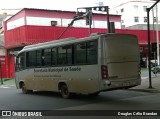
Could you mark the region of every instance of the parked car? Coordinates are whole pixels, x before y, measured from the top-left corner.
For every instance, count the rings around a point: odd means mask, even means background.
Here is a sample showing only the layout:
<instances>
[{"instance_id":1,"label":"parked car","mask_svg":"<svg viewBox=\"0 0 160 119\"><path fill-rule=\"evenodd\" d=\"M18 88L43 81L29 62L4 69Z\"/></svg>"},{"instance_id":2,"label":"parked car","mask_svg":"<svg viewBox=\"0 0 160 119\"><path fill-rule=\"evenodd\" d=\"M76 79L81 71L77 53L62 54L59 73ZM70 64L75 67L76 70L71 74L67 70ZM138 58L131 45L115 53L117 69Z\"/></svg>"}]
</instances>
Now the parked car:
<instances>
[{"instance_id":1,"label":"parked car","mask_svg":"<svg viewBox=\"0 0 160 119\"><path fill-rule=\"evenodd\" d=\"M159 65L155 67L152 67L151 70L154 74L160 73L160 65Z\"/></svg>"}]
</instances>

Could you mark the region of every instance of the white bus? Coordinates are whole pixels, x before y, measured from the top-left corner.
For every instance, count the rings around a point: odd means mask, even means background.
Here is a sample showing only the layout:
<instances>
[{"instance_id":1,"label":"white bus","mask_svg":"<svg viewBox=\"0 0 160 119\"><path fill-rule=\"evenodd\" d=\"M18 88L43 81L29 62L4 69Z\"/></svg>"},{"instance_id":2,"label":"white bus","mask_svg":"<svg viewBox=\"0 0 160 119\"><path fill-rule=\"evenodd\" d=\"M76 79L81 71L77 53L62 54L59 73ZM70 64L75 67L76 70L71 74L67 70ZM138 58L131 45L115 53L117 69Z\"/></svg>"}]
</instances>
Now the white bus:
<instances>
[{"instance_id":1,"label":"white bus","mask_svg":"<svg viewBox=\"0 0 160 119\"><path fill-rule=\"evenodd\" d=\"M94 34L89 37L77 39L75 38L70 38L53 41L26 46L20 51L16 59L16 71L15 75L16 83L17 88L21 88L23 93L29 93L33 91L49 91L60 92L63 98L68 98L74 93L79 94L96 95L102 91L105 91L117 89L128 88L136 86L141 84L140 67L140 58L139 47L137 39L135 35L123 34Z\"/></svg>"}]
</instances>

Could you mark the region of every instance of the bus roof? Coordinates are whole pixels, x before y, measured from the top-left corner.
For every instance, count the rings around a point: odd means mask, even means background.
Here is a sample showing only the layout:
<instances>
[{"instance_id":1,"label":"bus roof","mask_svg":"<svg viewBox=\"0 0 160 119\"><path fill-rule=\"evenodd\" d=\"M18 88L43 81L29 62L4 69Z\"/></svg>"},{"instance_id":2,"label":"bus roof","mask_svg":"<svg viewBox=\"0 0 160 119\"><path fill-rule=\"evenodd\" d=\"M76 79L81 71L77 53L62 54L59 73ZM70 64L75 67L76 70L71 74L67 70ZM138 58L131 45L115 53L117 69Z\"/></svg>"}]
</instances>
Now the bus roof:
<instances>
[{"instance_id":1,"label":"bus roof","mask_svg":"<svg viewBox=\"0 0 160 119\"><path fill-rule=\"evenodd\" d=\"M66 41L75 40L77 38L70 37L72 38L67 38L58 40L54 40L52 41L46 42L35 44L29 45L24 47L23 49L33 48L36 47L44 45L49 45L53 43L57 43Z\"/></svg>"},{"instance_id":2,"label":"bus roof","mask_svg":"<svg viewBox=\"0 0 160 119\"><path fill-rule=\"evenodd\" d=\"M104 34L105 33L101 34L98 33L94 34L96 33L92 34L91 33L90 37L80 38L75 38L73 37L62 39L52 41L41 43L30 45L24 47L18 54L22 52L30 51L35 50L47 48L61 46L68 44L68 45L74 43L82 42L90 40L98 39L99 37L100 36L105 35L109 36L118 35L124 35L124 34L118 33L119 34L115 33L111 33L107 34L108 33ZM131 36L131 34L126 34L125 33L126 38L127 36ZM132 35L133 38L135 35Z\"/></svg>"},{"instance_id":3,"label":"bus roof","mask_svg":"<svg viewBox=\"0 0 160 119\"><path fill-rule=\"evenodd\" d=\"M82 38L78 38L78 39L71 37L73 38L68 38L56 40L42 43L35 44L26 46L18 53L19 55L19 53L29 51L36 50L40 49L53 47L60 46L67 44L73 44L71 43L82 41L82 42L85 41L94 39L98 38L99 35L97 35L95 36L88 37Z\"/></svg>"}]
</instances>

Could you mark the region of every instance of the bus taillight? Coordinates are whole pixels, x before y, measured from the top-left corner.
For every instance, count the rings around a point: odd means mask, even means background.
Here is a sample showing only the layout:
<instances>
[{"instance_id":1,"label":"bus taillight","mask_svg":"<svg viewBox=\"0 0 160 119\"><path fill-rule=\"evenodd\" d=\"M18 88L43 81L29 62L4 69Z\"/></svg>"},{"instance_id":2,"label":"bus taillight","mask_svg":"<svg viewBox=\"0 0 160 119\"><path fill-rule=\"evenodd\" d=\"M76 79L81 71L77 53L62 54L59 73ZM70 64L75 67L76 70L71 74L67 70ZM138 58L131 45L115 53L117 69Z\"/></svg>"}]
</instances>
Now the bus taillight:
<instances>
[{"instance_id":1,"label":"bus taillight","mask_svg":"<svg viewBox=\"0 0 160 119\"><path fill-rule=\"evenodd\" d=\"M103 65L101 65L101 73L102 79L105 79L103 80L108 79L108 70L107 66Z\"/></svg>"}]
</instances>

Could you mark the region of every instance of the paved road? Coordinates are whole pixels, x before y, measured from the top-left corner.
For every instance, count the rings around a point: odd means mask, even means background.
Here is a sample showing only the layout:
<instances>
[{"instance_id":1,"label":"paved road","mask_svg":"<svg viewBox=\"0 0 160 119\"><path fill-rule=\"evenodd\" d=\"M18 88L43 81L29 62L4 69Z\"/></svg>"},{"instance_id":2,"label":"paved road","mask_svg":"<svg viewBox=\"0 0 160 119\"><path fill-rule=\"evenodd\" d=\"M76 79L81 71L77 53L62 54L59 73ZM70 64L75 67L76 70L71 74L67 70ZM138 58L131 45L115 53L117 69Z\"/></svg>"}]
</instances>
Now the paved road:
<instances>
[{"instance_id":1,"label":"paved road","mask_svg":"<svg viewBox=\"0 0 160 119\"><path fill-rule=\"evenodd\" d=\"M97 97L79 96L81 95L76 96L72 99L62 99L60 95L56 93L46 92L37 92L33 94L23 94L22 95L21 90L18 90L14 87L1 87L0 90L0 109L2 110L6 109L19 110L31 110L29 109L36 110L44 110L65 109L90 109L88 110L95 109L103 109L107 110L114 109L112 110L121 109L160 109L160 94L158 93L150 93L141 91L121 90L111 91L107 92L103 92Z\"/></svg>"},{"instance_id":2,"label":"paved road","mask_svg":"<svg viewBox=\"0 0 160 119\"><path fill-rule=\"evenodd\" d=\"M160 108L160 93L158 92L152 93L154 92L148 92L129 90L119 90L106 92L102 92L98 97L78 96L72 99L63 99L59 94L55 93L37 92L33 94L23 94L22 95L21 90L17 90L14 86L0 86L0 110L159 110ZM95 119L99 119L103 118L106 119L106 117L100 116L96 117L92 117L88 116L84 118L91 119L89 118ZM65 117L61 116L62 119L79 118L83 118L79 116L77 117ZM10 119L22 119L22 117L8 117ZM125 119L121 117L118 118L116 117L111 117L111 118L116 119ZM42 118L49 119L54 118L52 117L44 117ZM59 116L58 116L53 117L57 119L61 118ZM31 119L28 117L23 117L25 119ZM36 117L32 119L41 119L40 117L36 118ZM153 119L155 118L154 116Z\"/></svg>"},{"instance_id":3,"label":"paved road","mask_svg":"<svg viewBox=\"0 0 160 119\"><path fill-rule=\"evenodd\" d=\"M32 94L23 94L22 95L21 90L17 90L14 86L1 86L0 89L0 110L160 110L160 93L153 93L140 91L124 90L119 90L106 92L102 92L98 97L78 96L77 96L73 99L63 99L59 94L55 93L49 93L39 92ZM92 116L88 116L84 117L80 116L56 116L52 117L48 116L48 117L18 117L2 117L5 119L52 119L56 118L61 119L76 119L74 118L81 119L111 119L125 119L125 117L124 116L116 117L117 116L112 117L96 116L98 117ZM138 117L132 117L131 118L135 119ZM147 118L144 115L143 118ZM141 117L138 119L142 119ZM153 117L153 119L155 118L157 117Z\"/></svg>"},{"instance_id":4,"label":"paved road","mask_svg":"<svg viewBox=\"0 0 160 119\"><path fill-rule=\"evenodd\" d=\"M0 86L0 110L160 110L160 78L159 76L157 77L152 79L153 81L153 85L154 89L148 89L148 79L144 78L142 81L142 85L136 87L132 89L126 90L120 90L105 92L101 93L98 97L76 96L75 98L71 99L63 99L59 94L55 93L37 92L33 94L30 94L26 95L21 93L21 90L16 89L14 85L10 85L10 83L8 87L7 85ZM82 119L80 118L87 119L111 119L124 119L128 117L120 116L116 117L116 116L112 117L94 116L81 117L81 116L72 117L68 116L56 116L52 117L48 116L49 117L31 117L33 118L29 117L5 117L5 119L33 119L44 119L42 118L49 119L76 119ZM142 116L144 117L138 117L140 119L147 119L147 117ZM149 117L153 119L157 119L160 117ZM132 119L137 119L137 117L130 117Z\"/></svg>"},{"instance_id":5,"label":"paved road","mask_svg":"<svg viewBox=\"0 0 160 119\"><path fill-rule=\"evenodd\" d=\"M91 103L96 102L97 99L91 99L83 97L78 98L78 97L74 99L63 99L60 95L56 93L46 92L37 92L33 94L23 94L22 95L21 90L17 90L15 87L7 88L3 88L3 86L0 90L0 95L4 95L2 96L0 96L0 109L11 109L16 110L14 109L23 110L31 110L29 109L36 110L50 110L63 108L73 106L83 105Z\"/></svg>"}]
</instances>

